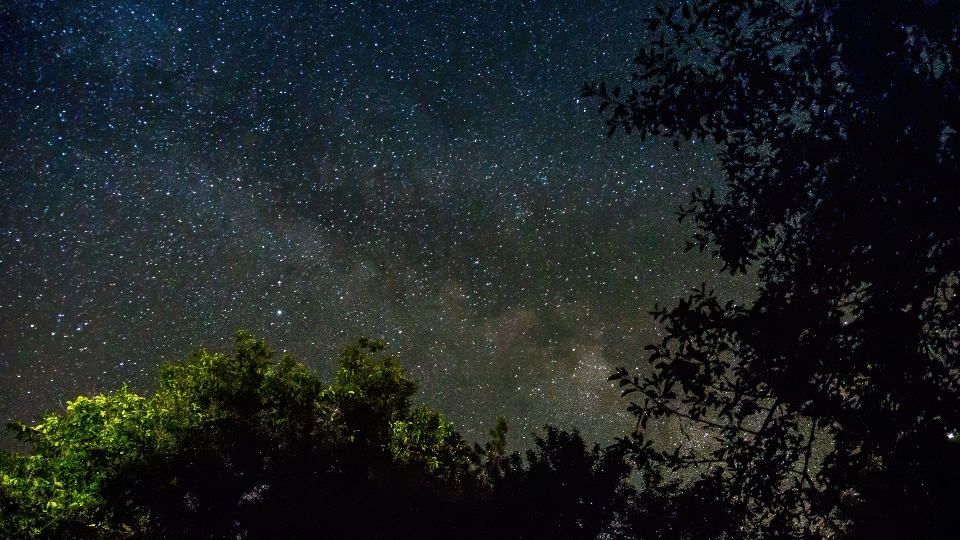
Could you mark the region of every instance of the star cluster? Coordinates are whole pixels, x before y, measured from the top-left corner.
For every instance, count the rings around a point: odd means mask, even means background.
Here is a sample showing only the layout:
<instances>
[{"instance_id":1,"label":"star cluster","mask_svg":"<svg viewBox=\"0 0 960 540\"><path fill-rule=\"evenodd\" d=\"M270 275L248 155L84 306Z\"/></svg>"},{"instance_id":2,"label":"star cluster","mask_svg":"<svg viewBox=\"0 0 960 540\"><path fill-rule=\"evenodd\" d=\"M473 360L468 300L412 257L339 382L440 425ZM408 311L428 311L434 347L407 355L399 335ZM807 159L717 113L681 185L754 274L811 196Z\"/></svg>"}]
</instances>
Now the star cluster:
<instances>
[{"instance_id":1,"label":"star cluster","mask_svg":"<svg viewBox=\"0 0 960 540\"><path fill-rule=\"evenodd\" d=\"M648 3L519 1L460 3L416 0L401 2L142 2L21 1L0 8L0 197L0 419L29 418L83 393L107 391L123 383L149 393L159 363L185 357L194 348L227 349L234 330L245 327L329 377L339 349L360 335L383 337L421 388L418 399L443 411L471 439L482 439L498 416L508 417L516 441L548 421L604 443L633 426L607 377L614 366L643 364L643 346L657 336L647 311L704 280L733 289L707 257L679 252L690 229L677 224L673 212L695 186L714 186L720 177L709 146L689 143L678 153L664 143L606 136L592 103L579 100L581 84L599 77L627 81Z\"/></svg>"}]
</instances>

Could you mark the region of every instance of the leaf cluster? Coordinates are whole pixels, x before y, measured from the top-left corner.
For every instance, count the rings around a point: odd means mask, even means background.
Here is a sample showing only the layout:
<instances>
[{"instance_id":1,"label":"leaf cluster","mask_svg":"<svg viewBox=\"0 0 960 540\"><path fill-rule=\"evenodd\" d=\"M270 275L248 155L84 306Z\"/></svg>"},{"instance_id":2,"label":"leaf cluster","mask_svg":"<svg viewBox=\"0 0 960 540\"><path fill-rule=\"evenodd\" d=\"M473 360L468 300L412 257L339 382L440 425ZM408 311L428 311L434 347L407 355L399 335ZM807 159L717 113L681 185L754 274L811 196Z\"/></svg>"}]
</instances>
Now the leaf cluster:
<instances>
[{"instance_id":1,"label":"leaf cluster","mask_svg":"<svg viewBox=\"0 0 960 540\"><path fill-rule=\"evenodd\" d=\"M275 363L272 349L246 331L237 332L233 355L198 350L185 360L161 367L157 394L144 398L124 387L113 393L75 399L63 412L44 414L34 426L13 422L8 428L34 449L30 454L0 454L0 534L5 538L166 538L307 537L318 535L335 538L445 538L455 533L469 537L550 538L593 538L613 521L616 501L629 469L621 454L588 449L579 435L549 427L527 454L507 453L507 420L500 418L487 443L470 448L440 412L410 404L418 386L405 375L397 359L385 353L385 342L363 339L343 350L333 384L326 385L288 354Z\"/></svg>"},{"instance_id":2,"label":"leaf cluster","mask_svg":"<svg viewBox=\"0 0 960 540\"><path fill-rule=\"evenodd\" d=\"M697 190L678 212L679 219L692 218L697 229L688 247L712 252L732 274L746 274L757 283L755 299L745 305L721 301L703 286L671 308L654 311L667 337L649 348L650 371L635 376L622 369L615 374L638 420L637 432L623 442L640 461L691 472L693 490L709 490L741 513L737 537L816 537L835 534L870 536L867 531L902 531L904 526L879 509L896 503L913 512L898 521L921 524L937 538L956 525L943 509L945 481L933 469L952 475L956 469L944 466L956 452L948 437L960 424L956 286L960 255L956 224L960 211L956 127L960 124L955 59L960 52L960 9L951 2L870 3L805 0L772 2L696 0L662 6L646 24L650 37L636 57L637 72L627 90L600 82L585 85L583 95L597 99L609 132L673 138L679 151L683 140L713 140L726 181L724 195ZM649 422L671 422L707 441L660 448L646 437Z\"/></svg>"}]
</instances>

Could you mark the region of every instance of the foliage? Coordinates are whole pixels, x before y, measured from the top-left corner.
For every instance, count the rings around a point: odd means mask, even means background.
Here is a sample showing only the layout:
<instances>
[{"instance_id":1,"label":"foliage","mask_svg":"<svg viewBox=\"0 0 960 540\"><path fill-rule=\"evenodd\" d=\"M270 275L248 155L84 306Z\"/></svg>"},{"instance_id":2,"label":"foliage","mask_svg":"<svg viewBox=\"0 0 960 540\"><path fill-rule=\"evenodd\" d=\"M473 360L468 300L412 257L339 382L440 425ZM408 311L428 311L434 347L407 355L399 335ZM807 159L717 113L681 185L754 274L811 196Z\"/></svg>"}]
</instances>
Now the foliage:
<instances>
[{"instance_id":1,"label":"foliage","mask_svg":"<svg viewBox=\"0 0 960 540\"><path fill-rule=\"evenodd\" d=\"M383 451L390 451L399 467L414 467L445 480L466 468L465 447L450 423L426 407L410 411L410 398L417 386L405 377L394 358L375 360L365 354L383 349L382 342L361 341L345 350L335 384L327 388L301 364L286 354L275 364L267 344L240 330L233 355L213 354L201 349L186 360L161 367L159 389L152 398L141 397L124 388L111 394L77 398L64 413L44 414L34 427L14 422L9 428L34 448L30 455L4 454L0 495L0 531L8 538L67 538L231 536L261 526L259 505L274 511L283 497L296 498L305 478L315 480L339 458L355 453L354 435L360 434L365 445L382 436ZM266 504L269 491L282 492Z\"/></svg>"},{"instance_id":2,"label":"foliage","mask_svg":"<svg viewBox=\"0 0 960 540\"><path fill-rule=\"evenodd\" d=\"M391 426L393 422L405 420L410 408L410 399L417 390L417 384L405 377L396 359L391 356L377 356L386 346L382 340L373 341L361 338L357 345L350 345L341 353L340 366L335 377L335 383L324 391L323 399L334 407L334 417L346 426L351 440L372 451L386 451L391 437Z\"/></svg>"},{"instance_id":3,"label":"foliage","mask_svg":"<svg viewBox=\"0 0 960 540\"><path fill-rule=\"evenodd\" d=\"M245 330L236 333L234 355L213 354L201 349L182 362L169 364L161 368L159 389L153 399L155 406L175 412L181 435L178 446L146 470L126 477L115 485L111 493L113 504L149 509L150 532L160 537L236 535L255 526L265 491L282 484L290 472L290 464L310 457L315 450L325 448L330 444L320 397L323 390L322 382L289 355L282 356L279 363L272 362L273 353L264 341L257 340Z\"/></svg>"},{"instance_id":4,"label":"foliage","mask_svg":"<svg viewBox=\"0 0 960 540\"><path fill-rule=\"evenodd\" d=\"M326 386L304 366L286 354L276 363L267 344L240 330L233 355L196 351L188 359L161 367L157 393L143 398L123 388L111 394L77 398L64 412L44 414L34 427L15 422L9 428L34 448L30 455L0 454L0 533L5 538L235 538L239 537L446 538L454 534L479 538L594 537L610 522L617 490L628 470L623 460L596 448L589 452L579 435L549 428L525 462L519 453L507 454L507 422L501 418L491 433L491 441L471 450L444 415L425 407L410 406L417 385L407 378L396 359L383 353L384 342L362 339L344 350L333 385Z\"/></svg>"},{"instance_id":5,"label":"foliage","mask_svg":"<svg viewBox=\"0 0 960 540\"><path fill-rule=\"evenodd\" d=\"M177 412L177 417L186 423L183 428L242 420L250 422L265 435L279 440L286 445L293 438L313 433L323 408L320 397L324 389L321 381L304 366L288 355L283 355L278 364L272 361L273 351L262 341L258 341L246 331L240 331L235 335L236 347L234 356L210 353L203 349L198 350L185 362L167 364L160 369L159 389L155 398L157 403Z\"/></svg>"},{"instance_id":6,"label":"foliage","mask_svg":"<svg viewBox=\"0 0 960 540\"><path fill-rule=\"evenodd\" d=\"M114 526L109 508L105 506L101 494L104 485L123 472L139 467L172 446L168 415L151 408L148 401L124 388L112 394L78 398L68 404L65 415L44 414L37 425L30 427L17 423L10 425L19 438L32 444L36 452L28 456L7 456L0 487L4 501L0 530L6 538L42 538L68 536L96 538L125 537L133 531L129 525Z\"/></svg>"},{"instance_id":7,"label":"foliage","mask_svg":"<svg viewBox=\"0 0 960 540\"><path fill-rule=\"evenodd\" d=\"M678 216L695 220L698 229L688 247L712 251L731 273L750 273L758 282L756 299L746 306L722 301L703 286L671 308L653 312L667 333L661 344L651 346L649 373L634 376L621 368L613 377L635 400L629 408L638 418L638 431L624 442L640 462L693 475L689 493L728 513L716 519L737 525L725 532L730 537L753 537L891 534L912 523L934 537L950 536L960 514L949 486L959 481L955 448L946 437L960 426L957 286L960 264L957 134L960 123L957 89L960 10L954 2L883 2L812 0L762 2L698 0L661 6L647 23L651 38L635 58L638 70L628 90L597 83L585 86L584 95L598 98L610 130L672 138L713 142L727 182L724 196L697 191ZM668 450L653 444L645 434L650 422L693 424L713 437L710 445L687 444ZM689 538L713 533L679 526Z\"/></svg>"},{"instance_id":8,"label":"foliage","mask_svg":"<svg viewBox=\"0 0 960 540\"><path fill-rule=\"evenodd\" d=\"M481 481L490 486L501 480L512 469L518 469L522 467L522 459L519 453L507 454L507 437L509 426L506 418L500 417L489 433L490 439L483 446L475 442L471 459L479 474Z\"/></svg>"},{"instance_id":9,"label":"foliage","mask_svg":"<svg viewBox=\"0 0 960 540\"><path fill-rule=\"evenodd\" d=\"M528 465L520 481L514 484L518 501L525 501L515 507L517 520L527 520L528 525L520 530L536 530L535 537L593 539L613 519L614 505L629 470L619 451L604 453L597 444L589 449L577 431L567 432L550 426L544 426L545 435L535 437L535 447L525 452Z\"/></svg>"},{"instance_id":10,"label":"foliage","mask_svg":"<svg viewBox=\"0 0 960 540\"><path fill-rule=\"evenodd\" d=\"M394 461L418 465L428 472L446 480L451 480L465 469L468 462L468 453L460 435L454 429L452 422L445 421L442 414L425 407L415 408L406 420L398 420L391 422L391 437L389 446Z\"/></svg>"},{"instance_id":11,"label":"foliage","mask_svg":"<svg viewBox=\"0 0 960 540\"><path fill-rule=\"evenodd\" d=\"M480 490L464 503L477 512L463 521L468 538L567 539L593 539L609 529L621 499L634 491L626 481L631 469L619 451L603 451L596 445L589 449L577 431L570 432L551 426L544 426L542 435L535 436L535 447L524 452L507 452L508 423L501 417L490 433L490 441L474 447L473 458L480 476Z\"/></svg>"}]
</instances>

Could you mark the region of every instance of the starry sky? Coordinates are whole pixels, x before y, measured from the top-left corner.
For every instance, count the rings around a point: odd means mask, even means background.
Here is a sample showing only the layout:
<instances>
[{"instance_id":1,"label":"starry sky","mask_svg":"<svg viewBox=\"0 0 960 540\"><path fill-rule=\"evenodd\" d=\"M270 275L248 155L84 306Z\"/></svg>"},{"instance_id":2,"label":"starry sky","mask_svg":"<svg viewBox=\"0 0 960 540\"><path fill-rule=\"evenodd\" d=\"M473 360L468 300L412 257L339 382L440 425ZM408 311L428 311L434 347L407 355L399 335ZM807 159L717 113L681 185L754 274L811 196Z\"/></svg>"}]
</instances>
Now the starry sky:
<instances>
[{"instance_id":1,"label":"starry sky","mask_svg":"<svg viewBox=\"0 0 960 540\"><path fill-rule=\"evenodd\" d=\"M629 81L636 46L646 37L641 20L652 9L649 2L487 1L132 1L95 2L15 0L0 6L0 399L0 420L29 419L83 393L110 391L125 382L142 393L151 393L160 363L184 358L195 348L229 351L235 330L247 328L331 380L340 348L360 336L383 337L421 389L416 400L442 411L470 441L483 439L499 415L509 419L513 444L526 447L530 432L546 423L580 430L588 440L608 443L634 426L617 391L606 379L615 367L645 365L643 346L658 337L649 312L656 302L670 304L702 280L714 284L722 296L741 295L750 285L721 275L715 260L682 250L691 229L673 216L695 186L718 186L722 177L709 144L687 143L678 154L668 142L607 135L594 103L578 98L584 81Z\"/></svg>"}]
</instances>

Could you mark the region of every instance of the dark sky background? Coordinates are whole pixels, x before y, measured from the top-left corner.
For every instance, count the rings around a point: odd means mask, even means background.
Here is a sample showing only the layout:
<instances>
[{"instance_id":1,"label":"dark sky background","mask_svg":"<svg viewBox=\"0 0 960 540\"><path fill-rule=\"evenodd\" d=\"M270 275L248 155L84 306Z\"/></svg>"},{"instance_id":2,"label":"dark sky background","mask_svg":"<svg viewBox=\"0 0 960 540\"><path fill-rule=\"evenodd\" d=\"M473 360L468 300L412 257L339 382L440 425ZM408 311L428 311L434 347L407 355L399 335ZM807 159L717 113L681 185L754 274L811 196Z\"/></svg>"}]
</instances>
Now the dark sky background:
<instances>
[{"instance_id":1,"label":"dark sky background","mask_svg":"<svg viewBox=\"0 0 960 540\"><path fill-rule=\"evenodd\" d=\"M123 383L149 394L160 363L185 358L193 349L230 350L233 331L244 327L331 379L341 347L360 336L383 337L421 388L417 400L443 411L470 440L483 439L499 415L509 418L513 445L527 446L529 433L545 423L580 429L587 439L608 443L634 426L608 376L617 365L642 366L657 330L647 312L656 302L669 303L705 279L728 297L750 286L717 276L718 265L704 255L681 252L690 230L672 215L694 187L716 185L720 175L709 146L688 143L679 154L668 144L618 136L608 140L593 103L578 99L583 82L596 78L626 82L649 2L589 1L402 2L134 1L130 2L12 1L0 7L0 409L0 420L29 419L83 393L110 391Z\"/></svg>"}]
</instances>

